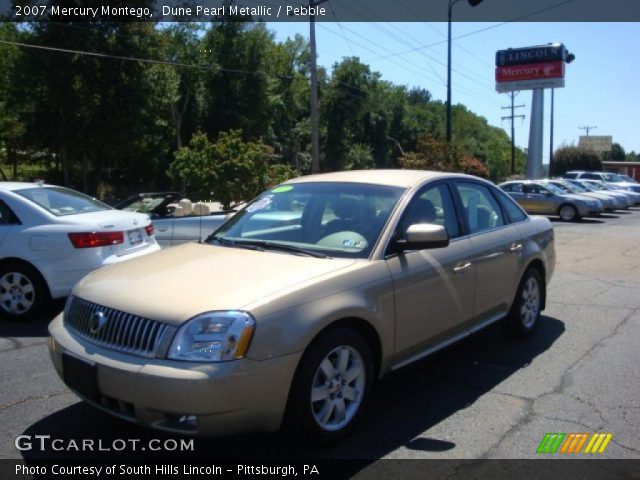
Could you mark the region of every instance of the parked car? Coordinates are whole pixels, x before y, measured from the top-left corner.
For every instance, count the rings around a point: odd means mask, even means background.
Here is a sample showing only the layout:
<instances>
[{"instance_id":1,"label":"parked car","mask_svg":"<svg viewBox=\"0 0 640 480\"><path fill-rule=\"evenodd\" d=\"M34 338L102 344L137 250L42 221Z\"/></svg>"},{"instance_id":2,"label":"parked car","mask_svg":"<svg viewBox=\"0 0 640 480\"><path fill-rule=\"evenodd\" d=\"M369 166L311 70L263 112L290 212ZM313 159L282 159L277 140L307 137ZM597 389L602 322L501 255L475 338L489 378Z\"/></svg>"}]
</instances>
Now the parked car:
<instances>
[{"instance_id":1,"label":"parked car","mask_svg":"<svg viewBox=\"0 0 640 480\"><path fill-rule=\"evenodd\" d=\"M79 396L95 406L121 418L159 429L193 435L204 435L276 430L282 426L302 431L305 437L332 441L349 431L359 417L375 379L424 357L499 320L512 331L525 335L533 331L545 306L546 288L555 266L554 232L548 218L528 216L511 198L489 182L467 175L407 170L343 171L297 178L266 191L216 231L205 244L188 243L92 273L76 286L63 311L50 325L52 362L62 379ZM271 214L272 224L254 220Z\"/></svg>"},{"instance_id":2,"label":"parked car","mask_svg":"<svg viewBox=\"0 0 640 480\"><path fill-rule=\"evenodd\" d=\"M625 197L629 200L629 206L638 205L640 204L640 193L638 193L620 188L615 184L611 184L597 180L582 180L593 187L598 191L602 191L609 194L621 195Z\"/></svg>"},{"instance_id":3,"label":"parked car","mask_svg":"<svg viewBox=\"0 0 640 480\"><path fill-rule=\"evenodd\" d=\"M563 179L552 179L544 181L557 187L565 192L565 194L576 194L596 199L602 202L604 210L611 212L618 208L622 208L624 205L620 200L604 193L597 192L593 192Z\"/></svg>"},{"instance_id":4,"label":"parked car","mask_svg":"<svg viewBox=\"0 0 640 480\"><path fill-rule=\"evenodd\" d=\"M233 212L219 210L211 212L210 205L202 202L194 203L175 192L153 192L134 195L117 204L116 208L127 211L147 213L151 216L155 229L157 242L162 248L189 242L202 242L217 228L224 222L227 215Z\"/></svg>"},{"instance_id":5,"label":"parked car","mask_svg":"<svg viewBox=\"0 0 640 480\"><path fill-rule=\"evenodd\" d=\"M634 181L628 181L617 174L609 172L595 171L589 171L576 170L567 172L563 177L569 179L590 180L596 180L610 185L619 189L633 192L640 193L640 184Z\"/></svg>"},{"instance_id":6,"label":"parked car","mask_svg":"<svg viewBox=\"0 0 640 480\"><path fill-rule=\"evenodd\" d=\"M84 275L103 266L120 262L160 250L154 238L153 226L148 215L118 211L93 198L66 188L38 183L0 182L0 319L24 319L34 315L51 300L67 296L73 287Z\"/></svg>"},{"instance_id":7,"label":"parked car","mask_svg":"<svg viewBox=\"0 0 640 480\"><path fill-rule=\"evenodd\" d=\"M610 196L618 201L619 205L617 209L627 210L632 204L631 200L626 194L618 192L610 191L606 190L602 188L597 188L593 181L583 180L579 180L566 179L567 182L585 189L591 192L609 195Z\"/></svg>"},{"instance_id":8,"label":"parked car","mask_svg":"<svg viewBox=\"0 0 640 480\"><path fill-rule=\"evenodd\" d=\"M500 184L499 187L506 192L524 208L530 214L557 215L564 221L577 221L582 217L599 215L604 209L603 204L599 200L575 194L570 194L547 182L534 180L524 180L520 181L511 181Z\"/></svg>"}]
</instances>

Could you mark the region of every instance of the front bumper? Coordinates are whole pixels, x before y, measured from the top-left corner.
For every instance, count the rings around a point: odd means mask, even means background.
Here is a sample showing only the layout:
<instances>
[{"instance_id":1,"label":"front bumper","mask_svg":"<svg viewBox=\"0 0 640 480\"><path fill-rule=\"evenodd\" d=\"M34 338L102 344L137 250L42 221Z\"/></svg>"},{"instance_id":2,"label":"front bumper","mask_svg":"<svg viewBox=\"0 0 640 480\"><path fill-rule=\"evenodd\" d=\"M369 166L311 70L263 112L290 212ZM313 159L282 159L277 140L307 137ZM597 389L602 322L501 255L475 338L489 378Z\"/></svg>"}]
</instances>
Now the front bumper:
<instances>
[{"instance_id":1,"label":"front bumper","mask_svg":"<svg viewBox=\"0 0 640 480\"><path fill-rule=\"evenodd\" d=\"M145 426L175 433L210 436L252 432L276 431L280 426L286 405L290 385L301 355L300 353L259 361L246 359L217 363L197 363L145 358L105 349L78 338L64 326L62 313L49 324L51 358L57 372L64 381L63 354L95 366L98 394L90 398L73 387L75 393L93 405L116 416Z\"/></svg>"}]
</instances>

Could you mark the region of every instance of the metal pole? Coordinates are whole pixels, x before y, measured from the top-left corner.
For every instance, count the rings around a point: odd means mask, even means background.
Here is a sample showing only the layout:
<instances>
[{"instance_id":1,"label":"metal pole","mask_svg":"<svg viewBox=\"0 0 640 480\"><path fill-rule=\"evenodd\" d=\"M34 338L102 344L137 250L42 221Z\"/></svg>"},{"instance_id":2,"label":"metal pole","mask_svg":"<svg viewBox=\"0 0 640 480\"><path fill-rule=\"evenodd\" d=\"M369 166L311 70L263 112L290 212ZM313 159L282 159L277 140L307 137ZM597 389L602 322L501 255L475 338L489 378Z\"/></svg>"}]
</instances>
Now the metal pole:
<instances>
[{"instance_id":1,"label":"metal pole","mask_svg":"<svg viewBox=\"0 0 640 480\"><path fill-rule=\"evenodd\" d=\"M544 100L544 89L538 88L533 90L531 116L530 130L527 156L526 179L536 179L542 177L542 162L543 140L543 122Z\"/></svg>"},{"instance_id":2,"label":"metal pole","mask_svg":"<svg viewBox=\"0 0 640 480\"><path fill-rule=\"evenodd\" d=\"M311 77L311 132L312 154L312 173L320 173L319 158L319 145L318 122L318 97L317 74L316 42L315 37L315 16L310 14L310 44L311 66L310 79ZM310 0L309 5L310 7L315 4Z\"/></svg>"},{"instance_id":3,"label":"metal pole","mask_svg":"<svg viewBox=\"0 0 640 480\"><path fill-rule=\"evenodd\" d=\"M552 88L551 91L550 116L550 140L549 163L549 177L552 177L553 173L553 165L554 143L554 95L555 89Z\"/></svg>"},{"instance_id":4,"label":"metal pole","mask_svg":"<svg viewBox=\"0 0 640 480\"><path fill-rule=\"evenodd\" d=\"M447 70L447 96L446 119L446 139L449 144L452 140L452 122L451 117L452 113L451 108L451 83L452 41L452 7L456 0L449 0L448 15L448 32L447 49L448 53Z\"/></svg>"},{"instance_id":5,"label":"metal pole","mask_svg":"<svg viewBox=\"0 0 640 480\"><path fill-rule=\"evenodd\" d=\"M511 94L511 174L514 175L515 173L515 125L514 127L515 122L514 107L515 92L512 91Z\"/></svg>"}]
</instances>

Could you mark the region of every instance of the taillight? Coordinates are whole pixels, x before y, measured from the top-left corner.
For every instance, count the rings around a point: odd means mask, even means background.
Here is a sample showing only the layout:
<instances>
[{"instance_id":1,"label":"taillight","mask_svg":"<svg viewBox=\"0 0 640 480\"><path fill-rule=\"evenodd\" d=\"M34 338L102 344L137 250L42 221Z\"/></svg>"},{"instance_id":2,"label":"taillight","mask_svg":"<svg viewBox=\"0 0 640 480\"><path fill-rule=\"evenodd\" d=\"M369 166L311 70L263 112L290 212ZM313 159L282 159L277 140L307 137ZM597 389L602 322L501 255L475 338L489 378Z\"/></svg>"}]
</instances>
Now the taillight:
<instances>
[{"instance_id":1,"label":"taillight","mask_svg":"<svg viewBox=\"0 0 640 480\"><path fill-rule=\"evenodd\" d=\"M81 233L69 233L68 235L72 243L75 248L90 248L107 246L124 243L124 232L83 232Z\"/></svg>"},{"instance_id":2,"label":"taillight","mask_svg":"<svg viewBox=\"0 0 640 480\"><path fill-rule=\"evenodd\" d=\"M145 230L148 236L151 237L154 233L154 228L152 223L148 224L150 225L145 226Z\"/></svg>"}]
</instances>

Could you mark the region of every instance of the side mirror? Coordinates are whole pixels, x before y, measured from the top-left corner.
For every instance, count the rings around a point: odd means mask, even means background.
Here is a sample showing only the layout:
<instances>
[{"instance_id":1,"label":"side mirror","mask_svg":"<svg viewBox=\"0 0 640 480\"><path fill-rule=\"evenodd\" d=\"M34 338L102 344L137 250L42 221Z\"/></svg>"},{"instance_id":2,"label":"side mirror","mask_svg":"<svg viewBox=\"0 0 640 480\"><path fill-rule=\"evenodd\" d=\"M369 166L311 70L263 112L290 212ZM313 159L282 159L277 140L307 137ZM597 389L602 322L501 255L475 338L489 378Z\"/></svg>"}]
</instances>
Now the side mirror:
<instances>
[{"instance_id":1,"label":"side mirror","mask_svg":"<svg viewBox=\"0 0 640 480\"><path fill-rule=\"evenodd\" d=\"M405 238L395 242L400 251L409 250L418 250L434 248L442 248L448 246L449 242L449 238L446 230L443 226L432 224L413 224L408 227L405 234Z\"/></svg>"}]
</instances>

